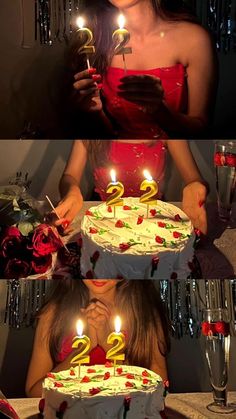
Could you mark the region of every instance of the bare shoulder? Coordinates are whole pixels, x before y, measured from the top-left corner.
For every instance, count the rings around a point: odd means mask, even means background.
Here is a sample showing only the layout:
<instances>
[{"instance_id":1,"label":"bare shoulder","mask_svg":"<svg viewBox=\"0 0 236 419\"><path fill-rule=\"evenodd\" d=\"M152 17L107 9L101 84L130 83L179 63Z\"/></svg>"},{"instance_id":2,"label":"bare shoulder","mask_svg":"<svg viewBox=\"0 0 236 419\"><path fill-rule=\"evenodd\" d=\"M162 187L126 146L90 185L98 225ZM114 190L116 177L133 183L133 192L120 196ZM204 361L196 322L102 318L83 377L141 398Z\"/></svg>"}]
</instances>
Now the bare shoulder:
<instances>
[{"instance_id":1,"label":"bare shoulder","mask_svg":"<svg viewBox=\"0 0 236 419\"><path fill-rule=\"evenodd\" d=\"M209 33L205 28L198 24L190 22L180 22L176 24L176 29L175 34L182 43L184 39L184 44L192 48L194 46L203 47L203 48L208 46L212 43L212 39Z\"/></svg>"}]
</instances>

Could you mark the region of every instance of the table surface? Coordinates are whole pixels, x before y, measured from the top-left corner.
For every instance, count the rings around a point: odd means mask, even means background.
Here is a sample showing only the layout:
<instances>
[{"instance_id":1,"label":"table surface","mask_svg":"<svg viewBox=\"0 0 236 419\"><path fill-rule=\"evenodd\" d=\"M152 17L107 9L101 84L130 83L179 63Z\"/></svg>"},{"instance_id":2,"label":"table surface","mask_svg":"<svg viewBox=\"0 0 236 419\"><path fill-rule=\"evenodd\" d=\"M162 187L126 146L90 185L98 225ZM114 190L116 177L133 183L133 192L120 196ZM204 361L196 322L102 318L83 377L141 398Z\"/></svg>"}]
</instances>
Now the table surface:
<instances>
[{"instance_id":1,"label":"table surface","mask_svg":"<svg viewBox=\"0 0 236 419\"><path fill-rule=\"evenodd\" d=\"M166 403L166 414L168 419L219 419L219 415L211 412L207 410L206 406L213 401L212 397L212 393L185 393L183 394L169 394L166 398L165 405ZM33 399L14 399L8 400L17 413L21 419L32 419L37 417L39 399L31 398ZM236 404L236 392L229 392L228 395L229 402ZM226 414L220 414L220 419L228 418L229 419L236 419L236 411L235 413L224 415Z\"/></svg>"},{"instance_id":2,"label":"table surface","mask_svg":"<svg viewBox=\"0 0 236 419\"><path fill-rule=\"evenodd\" d=\"M200 264L203 276L203 279L234 279L236 275L236 228L230 229L226 227L225 223L221 222L218 217L217 205L211 203L207 205L208 227L208 234L206 239L201 243L196 251L196 255ZM72 225L75 229L68 239L71 240L76 236L80 229L81 221L85 213L91 206L95 206L99 204L98 200L95 202L85 201L82 209ZM177 207L181 208L181 202L173 202Z\"/></svg>"}]
</instances>

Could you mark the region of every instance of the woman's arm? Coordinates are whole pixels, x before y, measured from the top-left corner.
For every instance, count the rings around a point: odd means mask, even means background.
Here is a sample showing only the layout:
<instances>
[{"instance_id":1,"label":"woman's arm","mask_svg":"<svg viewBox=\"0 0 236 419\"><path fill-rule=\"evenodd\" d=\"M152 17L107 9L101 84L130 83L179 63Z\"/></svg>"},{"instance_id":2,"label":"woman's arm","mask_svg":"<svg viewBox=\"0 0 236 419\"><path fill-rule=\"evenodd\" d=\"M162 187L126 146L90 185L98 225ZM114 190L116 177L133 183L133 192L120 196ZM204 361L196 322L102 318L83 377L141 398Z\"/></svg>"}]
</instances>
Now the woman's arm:
<instances>
[{"instance_id":1,"label":"woman's arm","mask_svg":"<svg viewBox=\"0 0 236 419\"><path fill-rule=\"evenodd\" d=\"M166 144L173 160L177 168L180 173L183 180L186 185L193 182L200 182L206 184L202 177L194 159L187 140L166 140Z\"/></svg>"},{"instance_id":2,"label":"woman's arm","mask_svg":"<svg viewBox=\"0 0 236 419\"><path fill-rule=\"evenodd\" d=\"M202 233L206 234L207 230L207 216L204 203L205 204L208 192L208 184L203 179L197 166L190 149L187 140L167 140L167 147L186 185L183 190L183 200L182 204L184 212L186 213L191 220L195 228L199 229Z\"/></svg>"},{"instance_id":3,"label":"woman's arm","mask_svg":"<svg viewBox=\"0 0 236 419\"><path fill-rule=\"evenodd\" d=\"M80 188L80 184L87 160L87 152L86 148L81 140L76 140L73 144L71 152L62 176L60 180L59 187L60 193L62 198L56 208L57 213L60 217L60 220L55 221L55 225L62 225L66 222L67 224L71 222L75 217L78 213L82 207L83 203L83 197Z\"/></svg>"},{"instance_id":4,"label":"woman's arm","mask_svg":"<svg viewBox=\"0 0 236 419\"><path fill-rule=\"evenodd\" d=\"M200 26L191 24L185 23L180 30L176 42L180 44L176 48L183 51L183 60L186 64L188 93L188 108L186 114L177 112L169 108L165 102L157 114L158 120L162 128L171 134L171 136L182 134L182 136L190 137L199 134L206 128L213 117L218 83L218 65L216 53L213 44L212 40L207 31ZM185 46L183 50L183 41Z\"/></svg>"}]
</instances>

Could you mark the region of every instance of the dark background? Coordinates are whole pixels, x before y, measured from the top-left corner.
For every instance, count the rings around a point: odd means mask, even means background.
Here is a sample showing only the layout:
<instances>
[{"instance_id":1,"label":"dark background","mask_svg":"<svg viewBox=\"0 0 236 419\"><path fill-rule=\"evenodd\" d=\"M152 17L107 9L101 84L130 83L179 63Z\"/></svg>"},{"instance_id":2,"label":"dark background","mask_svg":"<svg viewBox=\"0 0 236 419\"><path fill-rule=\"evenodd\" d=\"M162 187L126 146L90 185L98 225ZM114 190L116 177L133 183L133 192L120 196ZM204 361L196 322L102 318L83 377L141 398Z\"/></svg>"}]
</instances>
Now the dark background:
<instances>
[{"instance_id":1,"label":"dark background","mask_svg":"<svg viewBox=\"0 0 236 419\"><path fill-rule=\"evenodd\" d=\"M65 68L65 53L67 48L65 42L56 42L52 46L42 45L34 39L35 28L34 1L30 0L0 0L0 52L1 56L0 71L0 139L20 138L27 122L31 122L29 138L68 138L68 134L63 128L63 117L62 113L63 105L63 75ZM218 52L220 71L220 81L216 105L215 118L211 138L235 138L236 94L236 52L231 50L227 52ZM208 0L187 0L195 6L197 11L202 14L201 19L206 24L206 17L202 11ZM224 0L223 4L230 1ZM236 0L231 0L234 5ZM24 10L21 9L24 4Z\"/></svg>"}]
</instances>

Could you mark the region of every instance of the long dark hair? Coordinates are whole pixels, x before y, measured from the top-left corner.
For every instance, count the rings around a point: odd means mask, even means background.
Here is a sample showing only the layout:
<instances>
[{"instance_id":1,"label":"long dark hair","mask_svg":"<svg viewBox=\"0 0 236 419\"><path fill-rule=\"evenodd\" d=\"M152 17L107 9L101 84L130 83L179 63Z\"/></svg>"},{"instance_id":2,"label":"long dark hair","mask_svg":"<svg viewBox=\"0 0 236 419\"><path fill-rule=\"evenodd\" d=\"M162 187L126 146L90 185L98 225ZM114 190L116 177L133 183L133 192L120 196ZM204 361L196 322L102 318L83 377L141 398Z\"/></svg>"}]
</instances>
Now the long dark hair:
<instances>
[{"instance_id":1,"label":"long dark hair","mask_svg":"<svg viewBox=\"0 0 236 419\"><path fill-rule=\"evenodd\" d=\"M85 6L84 14L86 17L87 24L92 30L94 35L96 51L93 57L92 62L93 66L97 68L98 73L104 74L111 61L114 52L112 36L113 31L117 28L117 8L112 5L108 0L89 0L87 9ZM152 7L157 16L166 21L171 21L175 22L180 21L186 21L195 23L199 23L194 13L186 3L184 0L151 0ZM79 44L75 33L69 53L69 60L73 74L85 68L86 68L85 58L78 54Z\"/></svg>"},{"instance_id":2,"label":"long dark hair","mask_svg":"<svg viewBox=\"0 0 236 419\"><path fill-rule=\"evenodd\" d=\"M151 365L152 355L155 351L155 346L159 348L160 352L165 356L169 350L170 345L169 332L169 327L163 304L161 301L159 294L152 280L145 280L141 281L137 280L122 280L117 282L116 288L117 288L115 303L117 309L117 313L126 319L128 334L126 350L126 362L132 365L142 366L149 369ZM74 326L80 314L80 309L86 307L89 303L89 293L87 288L82 280L75 280L62 279L53 282L51 291L46 303L40 312L39 316L53 308L53 314L49 330L48 340L50 352L54 365L56 365L63 338L74 332Z\"/></svg>"}]
</instances>

